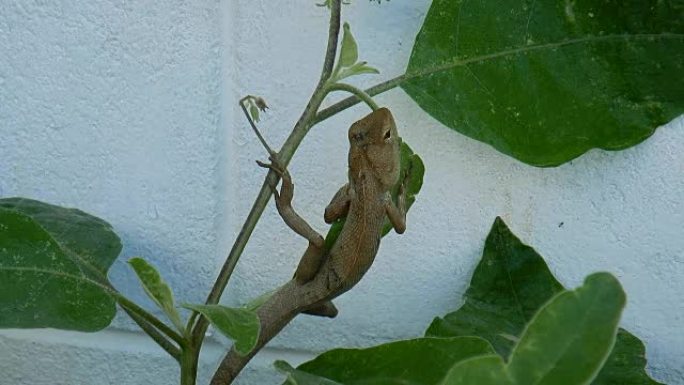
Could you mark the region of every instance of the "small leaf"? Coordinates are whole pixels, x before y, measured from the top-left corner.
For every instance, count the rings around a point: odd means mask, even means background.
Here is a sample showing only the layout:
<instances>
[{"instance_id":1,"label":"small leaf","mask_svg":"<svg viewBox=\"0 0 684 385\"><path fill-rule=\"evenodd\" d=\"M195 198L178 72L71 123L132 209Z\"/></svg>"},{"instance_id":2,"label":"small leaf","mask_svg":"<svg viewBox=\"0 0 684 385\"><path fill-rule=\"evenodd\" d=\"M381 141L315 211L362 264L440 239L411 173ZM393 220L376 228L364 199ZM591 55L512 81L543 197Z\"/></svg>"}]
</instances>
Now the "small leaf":
<instances>
[{"instance_id":1,"label":"small leaf","mask_svg":"<svg viewBox=\"0 0 684 385\"><path fill-rule=\"evenodd\" d=\"M402 141L401 152L401 160L400 183L393 187L391 194L393 201L397 202L401 181L405 181L405 188L407 212L416 200L416 196L422 187L425 168L421 158L406 144ZM389 233L392 229L392 225L387 220L382 232L383 236Z\"/></svg>"},{"instance_id":2,"label":"small leaf","mask_svg":"<svg viewBox=\"0 0 684 385\"><path fill-rule=\"evenodd\" d=\"M586 278L583 286L573 291L565 291L555 297L539 310L527 326L518 344L514 347L507 364L497 355L486 356L460 362L453 367L442 383L444 385L530 385L566 385L587 384L595 377L607 358L614 344L619 320L626 298L618 281L609 273L597 273Z\"/></svg>"},{"instance_id":3,"label":"small leaf","mask_svg":"<svg viewBox=\"0 0 684 385\"><path fill-rule=\"evenodd\" d=\"M250 114L254 122L259 122L260 119L259 114L259 110L252 100L250 100Z\"/></svg>"},{"instance_id":4,"label":"small leaf","mask_svg":"<svg viewBox=\"0 0 684 385\"><path fill-rule=\"evenodd\" d=\"M116 312L114 290L110 287L106 277L107 271L120 252L122 243L107 222L78 210L65 208L33 200L21 198L0 199L0 328L52 328L92 332L100 330L110 324Z\"/></svg>"},{"instance_id":5,"label":"small leaf","mask_svg":"<svg viewBox=\"0 0 684 385\"><path fill-rule=\"evenodd\" d=\"M175 307L174 298L172 291L168 285L163 279L157 270L150 264L142 258L136 257L130 259L128 262L134 270L142 285L145 292L167 316L172 323L179 331L184 332L185 328L181 320L179 313Z\"/></svg>"},{"instance_id":6,"label":"small leaf","mask_svg":"<svg viewBox=\"0 0 684 385\"><path fill-rule=\"evenodd\" d=\"M231 308L220 305L212 305L184 304L183 307L199 312L207 318L212 325L224 335L234 341L235 349L239 354L244 355L248 354L257 344L260 328L259 320L256 314L249 310L241 308Z\"/></svg>"},{"instance_id":7,"label":"small leaf","mask_svg":"<svg viewBox=\"0 0 684 385\"><path fill-rule=\"evenodd\" d=\"M349 24L345 22L343 26L343 36L340 53L339 61L338 65L341 67L349 67L353 65L358 59L358 47L356 42L350 30Z\"/></svg>"},{"instance_id":8,"label":"small leaf","mask_svg":"<svg viewBox=\"0 0 684 385\"><path fill-rule=\"evenodd\" d=\"M364 349L337 349L326 352L314 359L297 367L298 372L306 373L347 385L376 384L391 384L418 385L437 384L446 374L455 363L473 357L495 353L490 345L485 340L475 337L460 337L451 339L431 338L419 338L388 343Z\"/></svg>"},{"instance_id":9,"label":"small leaf","mask_svg":"<svg viewBox=\"0 0 684 385\"><path fill-rule=\"evenodd\" d=\"M380 72L379 70L373 67L366 65L363 65L359 66L354 66L350 68L352 70L352 74L354 75L363 74L379 74Z\"/></svg>"},{"instance_id":10,"label":"small leaf","mask_svg":"<svg viewBox=\"0 0 684 385\"><path fill-rule=\"evenodd\" d=\"M366 65L366 62L358 62L352 66L341 70L336 77L337 81L351 76L362 74L379 74L380 72L375 68Z\"/></svg>"}]
</instances>

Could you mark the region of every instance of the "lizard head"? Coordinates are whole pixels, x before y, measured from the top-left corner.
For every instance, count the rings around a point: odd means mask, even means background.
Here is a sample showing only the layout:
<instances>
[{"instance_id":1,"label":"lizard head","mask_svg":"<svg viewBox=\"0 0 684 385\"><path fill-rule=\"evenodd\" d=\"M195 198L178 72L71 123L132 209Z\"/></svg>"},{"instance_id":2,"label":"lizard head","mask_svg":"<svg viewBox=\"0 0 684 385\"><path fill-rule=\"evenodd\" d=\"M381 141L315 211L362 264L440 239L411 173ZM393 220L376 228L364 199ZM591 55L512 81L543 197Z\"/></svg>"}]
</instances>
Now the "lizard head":
<instances>
[{"instance_id":1,"label":"lizard head","mask_svg":"<svg viewBox=\"0 0 684 385\"><path fill-rule=\"evenodd\" d=\"M350 126L348 135L350 143L349 164L350 178L356 183L362 183L362 179L371 177L378 181L382 191L388 191L398 182L400 171L400 151L401 139L398 134L397 128L391 112L386 108L379 108Z\"/></svg>"}]
</instances>

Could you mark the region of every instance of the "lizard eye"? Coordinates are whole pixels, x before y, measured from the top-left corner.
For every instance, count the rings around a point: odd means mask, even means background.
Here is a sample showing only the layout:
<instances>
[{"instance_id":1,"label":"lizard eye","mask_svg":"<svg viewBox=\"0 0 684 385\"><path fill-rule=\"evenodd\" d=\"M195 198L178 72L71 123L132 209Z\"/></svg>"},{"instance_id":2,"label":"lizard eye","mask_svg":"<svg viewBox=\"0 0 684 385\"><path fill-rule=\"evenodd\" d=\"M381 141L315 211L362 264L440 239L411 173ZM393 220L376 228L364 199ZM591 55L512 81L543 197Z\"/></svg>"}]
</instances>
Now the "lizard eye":
<instances>
[{"instance_id":1,"label":"lizard eye","mask_svg":"<svg viewBox=\"0 0 684 385\"><path fill-rule=\"evenodd\" d=\"M385 133L384 138L385 140L389 140L391 137L391 130L389 130Z\"/></svg>"}]
</instances>

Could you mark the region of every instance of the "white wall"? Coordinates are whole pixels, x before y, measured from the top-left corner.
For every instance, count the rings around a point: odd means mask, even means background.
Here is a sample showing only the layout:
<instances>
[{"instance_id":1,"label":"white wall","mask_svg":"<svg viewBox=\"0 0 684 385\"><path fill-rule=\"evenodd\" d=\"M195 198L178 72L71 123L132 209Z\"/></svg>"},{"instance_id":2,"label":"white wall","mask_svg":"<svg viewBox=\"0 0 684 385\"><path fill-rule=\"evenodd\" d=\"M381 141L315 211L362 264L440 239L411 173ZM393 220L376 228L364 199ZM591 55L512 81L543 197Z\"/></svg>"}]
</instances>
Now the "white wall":
<instances>
[{"instance_id":1,"label":"white wall","mask_svg":"<svg viewBox=\"0 0 684 385\"><path fill-rule=\"evenodd\" d=\"M309 0L273 3L265 0L166 2L162 8L150 2L102 0L78 3L63 1L2 3L0 14L0 196L21 195L83 209L110 221L126 245L111 274L116 286L140 301L145 300L124 260L140 254L155 263L183 301L202 301L265 175L252 161L266 157L236 108L237 99L248 92L266 97L271 108L260 123L270 142L280 146L301 111L319 76L327 30L327 12ZM410 214L407 234L385 238L375 265L358 286L336 301L341 312L336 321L300 316L255 360L240 383L247 384L278 383L270 363L279 357L298 363L316 352L338 346L363 346L421 335L433 317L456 308L481 251L484 238L495 216L501 214L514 231L546 257L553 272L566 286L576 286L592 271L609 270L619 277L630 298L621 324L645 341L652 375L671 384L684 384L684 295L684 231L684 118L676 119L640 146L618 153L595 151L554 170L531 168L441 126L424 113L398 88L377 98L393 110L403 137L423 157L427 168L424 188ZM53 331L4 331L0 333L0 384L173 384L174 365L121 315L107 331L91 335ZM430 1L394 1L381 4L358 0L342 9L358 40L362 58L381 70L382 75L359 78L357 84L365 87L401 73ZM347 125L368 111L359 105L313 128L290 166L297 186L295 207L323 232L322 210L345 177ZM224 302L235 305L289 279L305 243L284 226L270 204L241 260ZM210 343L201 375L205 380L221 355L219 342Z\"/></svg>"}]
</instances>

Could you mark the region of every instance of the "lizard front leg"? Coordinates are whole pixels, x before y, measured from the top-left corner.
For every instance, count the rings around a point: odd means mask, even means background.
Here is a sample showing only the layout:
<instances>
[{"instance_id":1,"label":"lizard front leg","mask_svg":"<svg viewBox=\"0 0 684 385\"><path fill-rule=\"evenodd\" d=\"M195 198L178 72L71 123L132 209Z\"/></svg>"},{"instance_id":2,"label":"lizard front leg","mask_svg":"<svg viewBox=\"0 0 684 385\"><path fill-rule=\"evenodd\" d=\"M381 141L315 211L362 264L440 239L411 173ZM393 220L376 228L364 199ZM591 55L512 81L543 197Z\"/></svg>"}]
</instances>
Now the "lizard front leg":
<instances>
[{"instance_id":1,"label":"lizard front leg","mask_svg":"<svg viewBox=\"0 0 684 385\"><path fill-rule=\"evenodd\" d=\"M292 202L294 191L294 185L288 171L282 168L272 158L272 163L268 164L261 162L257 162L261 167L270 168L281 176L282 183L280 192L273 188L274 197L277 209L286 224L294 231L309 241L309 246L302 257L296 270L294 278L301 284L308 282L314 278L322 263L325 252L324 238L309 225L292 207Z\"/></svg>"},{"instance_id":2,"label":"lizard front leg","mask_svg":"<svg viewBox=\"0 0 684 385\"><path fill-rule=\"evenodd\" d=\"M346 216L349 210L351 198L351 194L349 184L347 183L336 192L331 201L325 209L324 218L325 222L329 224L342 217Z\"/></svg>"},{"instance_id":3,"label":"lizard front leg","mask_svg":"<svg viewBox=\"0 0 684 385\"><path fill-rule=\"evenodd\" d=\"M402 182L398 195L398 208L394 203L389 195L385 204L385 211L395 231L399 234L405 233L406 227L406 199L405 186Z\"/></svg>"}]
</instances>

